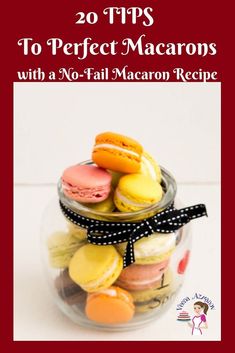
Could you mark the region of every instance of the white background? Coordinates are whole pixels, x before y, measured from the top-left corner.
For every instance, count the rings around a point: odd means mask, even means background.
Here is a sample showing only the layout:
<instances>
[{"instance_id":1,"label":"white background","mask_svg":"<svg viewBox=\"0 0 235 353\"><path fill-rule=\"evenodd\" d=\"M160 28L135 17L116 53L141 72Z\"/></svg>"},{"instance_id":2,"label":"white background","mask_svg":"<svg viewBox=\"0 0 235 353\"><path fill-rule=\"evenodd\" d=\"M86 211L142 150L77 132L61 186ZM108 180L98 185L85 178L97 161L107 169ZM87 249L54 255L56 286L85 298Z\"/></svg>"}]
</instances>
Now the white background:
<instances>
[{"instance_id":1,"label":"white background","mask_svg":"<svg viewBox=\"0 0 235 353\"><path fill-rule=\"evenodd\" d=\"M209 312L208 317L209 328L199 340L220 340L220 84L216 83L203 84L199 83L114 83L16 83L14 87L14 170L15 192L14 273L15 296L14 307L14 340L21 340L150 340L189 340L193 339L188 328L176 322L176 311L174 306L161 318L143 329L124 333L112 333L92 331L78 327L60 313L49 294L43 274L40 260L39 241L40 218L44 208L56 192L56 183L63 169L70 165L90 158L94 138L97 133L110 130L128 135L140 141L158 162L173 173L178 183L178 197L187 205L198 203L206 203L209 217L193 221L193 251L187 277L184 285L176 299L175 305L184 297L200 292L209 297L215 302L216 310Z\"/></svg>"}]
</instances>

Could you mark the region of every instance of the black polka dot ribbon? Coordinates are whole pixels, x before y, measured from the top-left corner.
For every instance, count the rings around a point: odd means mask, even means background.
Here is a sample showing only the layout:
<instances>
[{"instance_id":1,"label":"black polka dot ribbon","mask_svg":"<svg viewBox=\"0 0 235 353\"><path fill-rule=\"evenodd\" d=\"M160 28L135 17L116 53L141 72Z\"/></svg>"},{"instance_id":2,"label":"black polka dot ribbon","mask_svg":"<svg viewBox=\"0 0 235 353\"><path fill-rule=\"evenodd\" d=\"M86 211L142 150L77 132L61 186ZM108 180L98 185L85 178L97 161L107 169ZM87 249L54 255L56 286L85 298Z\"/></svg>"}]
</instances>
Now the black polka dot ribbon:
<instances>
[{"instance_id":1,"label":"black polka dot ribbon","mask_svg":"<svg viewBox=\"0 0 235 353\"><path fill-rule=\"evenodd\" d=\"M127 243L123 259L123 266L124 268L135 262L134 249L134 243L141 238L150 236L154 233L172 233L174 232L192 220L203 216L207 216L206 206L204 204L200 204L180 209L175 209L173 205L151 217L142 220L138 222L111 222L98 220L85 217L75 212L69 208L60 200L60 207L62 212L67 219L74 224L83 228L87 229L87 236L88 242L97 245L111 245L126 242Z\"/></svg>"}]
</instances>

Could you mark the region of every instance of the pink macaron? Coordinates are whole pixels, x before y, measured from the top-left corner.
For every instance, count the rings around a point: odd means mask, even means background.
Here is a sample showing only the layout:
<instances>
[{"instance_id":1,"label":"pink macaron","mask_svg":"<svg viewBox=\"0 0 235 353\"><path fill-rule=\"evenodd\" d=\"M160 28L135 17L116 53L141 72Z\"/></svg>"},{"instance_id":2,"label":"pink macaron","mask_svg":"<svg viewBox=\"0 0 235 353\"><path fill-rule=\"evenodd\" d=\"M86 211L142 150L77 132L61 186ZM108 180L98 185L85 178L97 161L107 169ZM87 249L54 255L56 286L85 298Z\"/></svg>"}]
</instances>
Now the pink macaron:
<instances>
[{"instance_id":1,"label":"pink macaron","mask_svg":"<svg viewBox=\"0 0 235 353\"><path fill-rule=\"evenodd\" d=\"M135 291L139 290L150 289L154 287L161 279L162 275L168 267L170 259L166 260L156 264L144 265L139 265L133 264L124 269L118 279L116 283L119 286L125 289Z\"/></svg>"},{"instance_id":2,"label":"pink macaron","mask_svg":"<svg viewBox=\"0 0 235 353\"><path fill-rule=\"evenodd\" d=\"M84 203L97 203L105 200L108 196L111 190L111 182L112 178L110 173L103 169L99 167L90 165L76 165L68 168L63 172L61 179L63 191L66 196L71 199Z\"/></svg>"}]
</instances>

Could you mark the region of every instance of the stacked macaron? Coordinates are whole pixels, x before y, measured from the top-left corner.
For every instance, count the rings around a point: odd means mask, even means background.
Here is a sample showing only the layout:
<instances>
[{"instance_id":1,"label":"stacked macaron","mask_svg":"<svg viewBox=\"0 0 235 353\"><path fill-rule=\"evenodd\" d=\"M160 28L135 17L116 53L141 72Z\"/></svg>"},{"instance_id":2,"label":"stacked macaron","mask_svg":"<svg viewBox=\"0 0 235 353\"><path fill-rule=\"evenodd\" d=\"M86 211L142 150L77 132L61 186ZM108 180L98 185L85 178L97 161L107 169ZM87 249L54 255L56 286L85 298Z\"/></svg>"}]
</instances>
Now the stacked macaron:
<instances>
[{"instance_id":1,"label":"stacked macaron","mask_svg":"<svg viewBox=\"0 0 235 353\"><path fill-rule=\"evenodd\" d=\"M132 212L140 210L159 202L163 196L163 191L161 185L161 171L159 166L149 154L143 150L143 147L136 141L125 136L109 132L98 134L95 140L95 144L92 153L92 159L95 165L75 165L68 168L63 172L61 179L62 188L65 196L71 199L85 204L89 207L102 212L111 212L115 211L128 212Z\"/></svg>"},{"instance_id":2,"label":"stacked macaron","mask_svg":"<svg viewBox=\"0 0 235 353\"><path fill-rule=\"evenodd\" d=\"M132 319L135 312L145 312L151 309L159 307L164 297L170 293L172 273L169 268L170 258L175 248L175 234L155 234L148 238L143 238L135 243L135 263L123 270L123 256L127 244L100 246L87 243L86 230L69 223L67 232L53 234L50 238L48 244L51 267L59 268L61 272L57 278L55 286L61 298L64 293L64 301L71 305L76 304L77 298L84 300L85 313L90 320L102 323L114 324L126 322ZM150 154L146 152L138 142L128 137L116 133L106 132L96 137L92 153L93 164L75 165L65 169L61 177L61 185L63 193L67 198L80 203L93 210L105 213L116 212L135 212L146 208L161 201L164 193L161 183L161 170L159 166Z\"/></svg>"},{"instance_id":3,"label":"stacked macaron","mask_svg":"<svg viewBox=\"0 0 235 353\"><path fill-rule=\"evenodd\" d=\"M150 237L141 239L135 243L135 263L122 270L122 271L116 283L121 287L130 291L134 299L134 302L136 306L136 312L145 312L151 309L159 307L163 300L163 296L168 295L171 290L171 275L169 267L170 258L175 248L175 238L174 234L161 234L155 233ZM124 254L125 244L123 243L117 246L121 254ZM153 305L157 303L159 305Z\"/></svg>"}]
</instances>

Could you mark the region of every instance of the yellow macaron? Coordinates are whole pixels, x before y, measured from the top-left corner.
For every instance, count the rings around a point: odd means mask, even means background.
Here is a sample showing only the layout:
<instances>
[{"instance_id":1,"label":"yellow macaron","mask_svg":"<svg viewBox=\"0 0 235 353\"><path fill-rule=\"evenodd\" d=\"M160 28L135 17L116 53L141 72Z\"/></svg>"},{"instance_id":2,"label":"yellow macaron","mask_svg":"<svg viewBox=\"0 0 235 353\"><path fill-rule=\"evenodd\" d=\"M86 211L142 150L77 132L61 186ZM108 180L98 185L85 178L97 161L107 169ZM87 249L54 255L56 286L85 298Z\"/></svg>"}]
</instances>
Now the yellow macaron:
<instances>
[{"instance_id":1,"label":"yellow macaron","mask_svg":"<svg viewBox=\"0 0 235 353\"><path fill-rule=\"evenodd\" d=\"M109 287L115 282L122 270L123 264L122 258L113 245L109 245L105 246L101 246L90 244L86 244L77 251L70 262L69 269L69 274L72 280L83 288L86 292L95 292Z\"/></svg>"},{"instance_id":2,"label":"yellow macaron","mask_svg":"<svg viewBox=\"0 0 235 353\"><path fill-rule=\"evenodd\" d=\"M162 178L160 166L158 164L150 154L145 151L144 151L141 158L141 168L140 173L148 176L159 183L161 182L161 178Z\"/></svg>"},{"instance_id":3,"label":"yellow macaron","mask_svg":"<svg viewBox=\"0 0 235 353\"><path fill-rule=\"evenodd\" d=\"M125 212L131 212L140 210L150 206L153 204L157 203L161 200L163 195L163 191L161 185L155 181L150 177L142 174L136 173L138 174L130 174L122 176L120 179L114 195L114 202L116 206L120 211Z\"/></svg>"}]
</instances>

